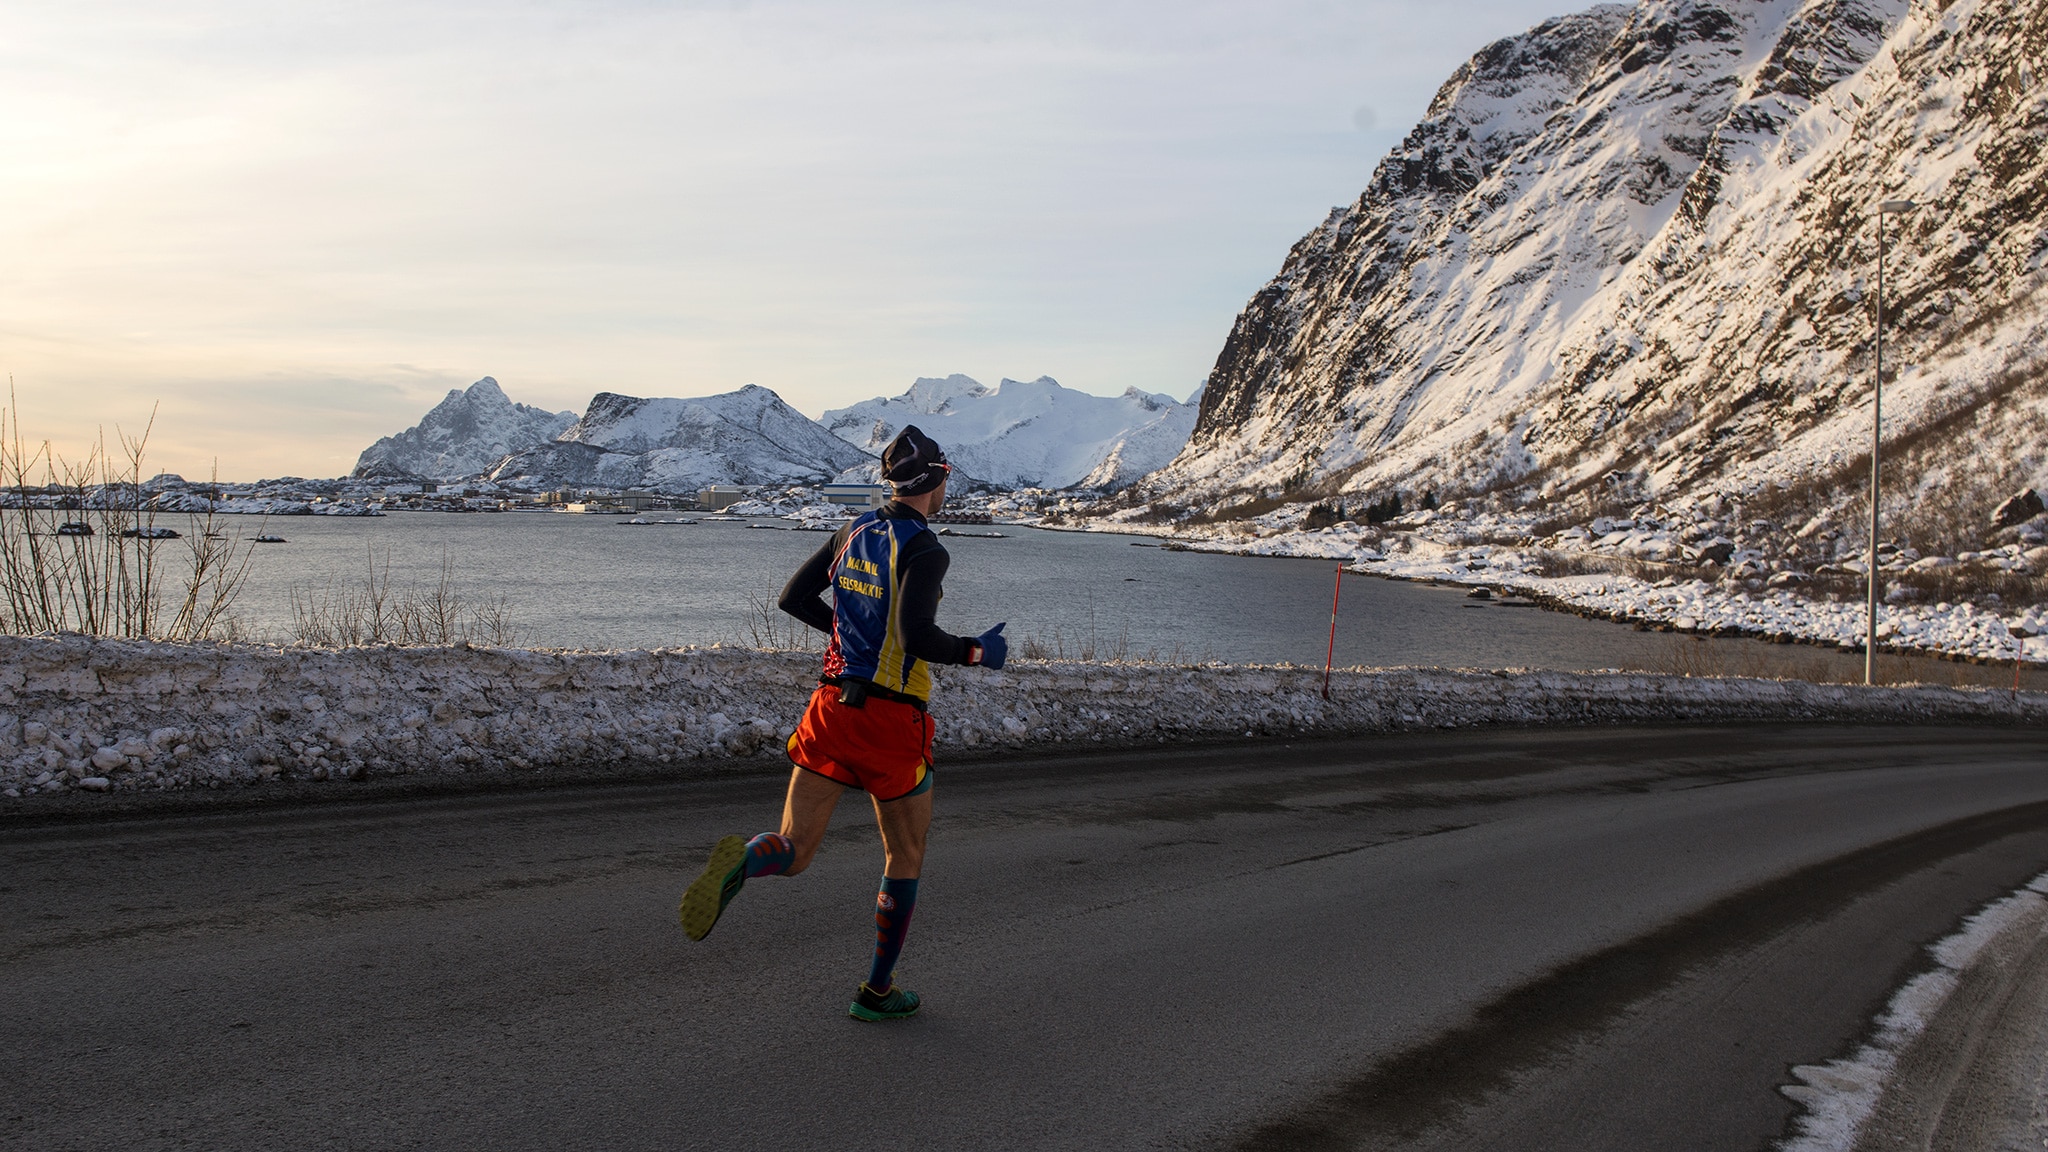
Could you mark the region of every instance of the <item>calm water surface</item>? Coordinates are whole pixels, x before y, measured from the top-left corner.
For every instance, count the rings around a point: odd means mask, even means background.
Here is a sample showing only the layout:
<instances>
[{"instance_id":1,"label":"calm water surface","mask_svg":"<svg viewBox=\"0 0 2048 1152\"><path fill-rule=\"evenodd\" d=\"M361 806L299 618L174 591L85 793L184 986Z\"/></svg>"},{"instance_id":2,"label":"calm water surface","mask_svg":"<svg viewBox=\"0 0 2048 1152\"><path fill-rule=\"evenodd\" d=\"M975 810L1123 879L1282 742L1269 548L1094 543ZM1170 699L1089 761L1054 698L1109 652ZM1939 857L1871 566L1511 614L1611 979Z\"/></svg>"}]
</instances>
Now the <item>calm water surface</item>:
<instances>
[{"instance_id":1,"label":"calm water surface","mask_svg":"<svg viewBox=\"0 0 2048 1152\"><path fill-rule=\"evenodd\" d=\"M760 603L772 602L789 573L830 536L747 524L625 525L617 517L559 514L395 513L378 519L278 518L262 526L290 542L257 547L238 610L260 635L291 638L290 589L362 585L371 559L389 566L393 586L433 584L446 560L458 589L469 601L504 598L520 644L549 647L649 647L751 640ZM1051 652L1322 664L1327 642L1335 564L1324 561L1234 557L1134 546L1134 537L1002 527L1005 539L947 538L952 563L938 623L964 635L1004 619L1014 644L1027 637ZM1681 638L1539 609L1475 603L1460 590L1353 576L1345 579L1336 643L1338 665L1561 668L1670 668ZM1834 652L1721 639L1710 647L1740 656L1747 672L1853 661ZM250 537L258 527L229 520Z\"/></svg>"}]
</instances>

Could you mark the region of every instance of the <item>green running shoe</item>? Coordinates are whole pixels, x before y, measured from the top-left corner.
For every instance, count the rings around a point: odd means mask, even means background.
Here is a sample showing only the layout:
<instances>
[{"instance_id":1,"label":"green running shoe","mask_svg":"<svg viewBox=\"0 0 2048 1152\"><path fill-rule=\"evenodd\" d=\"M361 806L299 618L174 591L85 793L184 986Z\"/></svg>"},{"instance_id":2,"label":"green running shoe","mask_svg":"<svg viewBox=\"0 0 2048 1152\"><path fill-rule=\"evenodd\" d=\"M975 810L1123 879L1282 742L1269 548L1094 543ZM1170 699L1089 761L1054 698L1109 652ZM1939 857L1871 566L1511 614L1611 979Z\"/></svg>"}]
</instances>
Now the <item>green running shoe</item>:
<instances>
[{"instance_id":1,"label":"green running shoe","mask_svg":"<svg viewBox=\"0 0 2048 1152\"><path fill-rule=\"evenodd\" d=\"M726 907L744 884L745 840L736 834L722 838L715 844L703 872L686 890L680 902L679 921L690 940L699 941L706 937Z\"/></svg>"},{"instance_id":2,"label":"green running shoe","mask_svg":"<svg viewBox=\"0 0 2048 1152\"><path fill-rule=\"evenodd\" d=\"M892 985L886 994L877 993L863 981L849 1009L849 1014L856 1019L871 1022L905 1019L917 1013L921 1000L916 993Z\"/></svg>"}]
</instances>

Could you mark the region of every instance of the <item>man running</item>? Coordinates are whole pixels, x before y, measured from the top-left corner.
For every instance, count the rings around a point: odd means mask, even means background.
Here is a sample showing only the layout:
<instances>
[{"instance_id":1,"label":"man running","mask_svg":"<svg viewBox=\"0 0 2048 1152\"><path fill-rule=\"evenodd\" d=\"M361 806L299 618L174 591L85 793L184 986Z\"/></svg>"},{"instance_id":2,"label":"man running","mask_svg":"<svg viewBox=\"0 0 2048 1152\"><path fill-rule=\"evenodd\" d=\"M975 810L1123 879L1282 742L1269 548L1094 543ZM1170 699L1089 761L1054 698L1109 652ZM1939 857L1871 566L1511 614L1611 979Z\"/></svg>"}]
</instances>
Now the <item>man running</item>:
<instances>
[{"instance_id":1,"label":"man running","mask_svg":"<svg viewBox=\"0 0 2048 1152\"><path fill-rule=\"evenodd\" d=\"M680 919L691 940L702 940L749 877L803 872L817 852L834 809L847 788L863 789L872 799L885 853L885 869L876 905L877 941L869 975L857 990L849 1014L866 1022L907 1018L920 1007L917 993L893 986L893 972L914 910L932 804L931 743L936 725L927 713L932 663L1002 668L1008 650L1001 622L976 638L956 637L936 627L935 615L950 558L926 522L943 504L950 468L939 445L910 425L882 452L882 475L893 486L894 500L843 527L793 575L780 596L779 608L831 637L821 679L787 748L794 764L780 829L753 837L725 836L714 846L707 867L681 898ZM830 589L830 606L818 597Z\"/></svg>"}]
</instances>

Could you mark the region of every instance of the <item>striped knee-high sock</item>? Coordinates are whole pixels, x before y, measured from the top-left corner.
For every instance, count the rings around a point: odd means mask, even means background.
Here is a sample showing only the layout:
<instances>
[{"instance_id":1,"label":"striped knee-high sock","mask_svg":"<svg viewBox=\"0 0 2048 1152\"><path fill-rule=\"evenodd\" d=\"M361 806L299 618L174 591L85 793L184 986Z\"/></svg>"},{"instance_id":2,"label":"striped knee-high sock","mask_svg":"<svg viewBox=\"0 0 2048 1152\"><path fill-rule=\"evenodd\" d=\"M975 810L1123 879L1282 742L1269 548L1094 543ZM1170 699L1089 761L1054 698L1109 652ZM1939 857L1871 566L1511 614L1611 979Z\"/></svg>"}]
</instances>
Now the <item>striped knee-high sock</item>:
<instances>
[{"instance_id":1,"label":"striped knee-high sock","mask_svg":"<svg viewBox=\"0 0 2048 1152\"><path fill-rule=\"evenodd\" d=\"M792 841L778 833L763 833L750 840L746 847L747 854L744 859L744 876L751 879L758 876L784 873L794 861L794 847Z\"/></svg>"},{"instance_id":2,"label":"striped knee-high sock","mask_svg":"<svg viewBox=\"0 0 2048 1152\"><path fill-rule=\"evenodd\" d=\"M876 903L877 941L867 986L879 993L887 993L890 989L895 965L903 947L916 901L919 881L914 878L904 879L884 877Z\"/></svg>"}]
</instances>

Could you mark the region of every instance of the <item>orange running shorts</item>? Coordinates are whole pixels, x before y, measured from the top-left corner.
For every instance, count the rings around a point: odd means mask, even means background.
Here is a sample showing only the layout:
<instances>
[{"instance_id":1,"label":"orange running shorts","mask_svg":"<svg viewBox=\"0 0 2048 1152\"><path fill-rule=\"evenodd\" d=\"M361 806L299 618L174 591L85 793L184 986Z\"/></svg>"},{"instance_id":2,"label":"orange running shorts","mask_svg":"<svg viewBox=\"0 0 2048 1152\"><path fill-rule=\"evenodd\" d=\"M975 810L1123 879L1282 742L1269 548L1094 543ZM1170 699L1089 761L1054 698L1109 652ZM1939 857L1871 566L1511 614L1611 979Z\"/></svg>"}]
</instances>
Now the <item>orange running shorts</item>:
<instances>
[{"instance_id":1,"label":"orange running shorts","mask_svg":"<svg viewBox=\"0 0 2048 1152\"><path fill-rule=\"evenodd\" d=\"M821 684L811 697L804 717L786 745L790 759L798 766L848 786L862 789L881 802L899 799L919 790L929 774L935 723L926 712L906 703L869 696L861 709L840 704L838 686Z\"/></svg>"}]
</instances>

